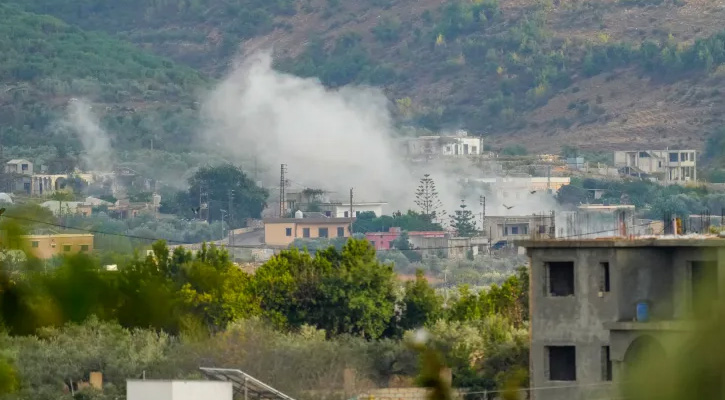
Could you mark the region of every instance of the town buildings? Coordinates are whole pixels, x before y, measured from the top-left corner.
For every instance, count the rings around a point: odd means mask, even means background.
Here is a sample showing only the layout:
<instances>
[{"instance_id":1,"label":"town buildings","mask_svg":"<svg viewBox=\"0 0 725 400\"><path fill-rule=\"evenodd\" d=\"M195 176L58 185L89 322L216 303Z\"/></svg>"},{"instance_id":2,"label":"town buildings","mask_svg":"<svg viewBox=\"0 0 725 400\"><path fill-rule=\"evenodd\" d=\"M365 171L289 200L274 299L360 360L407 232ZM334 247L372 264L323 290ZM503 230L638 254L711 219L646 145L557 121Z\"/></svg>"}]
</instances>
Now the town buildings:
<instances>
[{"instance_id":1,"label":"town buildings","mask_svg":"<svg viewBox=\"0 0 725 400\"><path fill-rule=\"evenodd\" d=\"M650 178L667 183L680 183L697 180L697 152L694 150L641 150L637 151L618 151L614 153L614 161L615 167L619 168L621 173L627 175Z\"/></svg>"},{"instance_id":2,"label":"town buildings","mask_svg":"<svg viewBox=\"0 0 725 400\"><path fill-rule=\"evenodd\" d=\"M530 387L548 390L531 390L531 399L540 400L615 398L611 382L620 381L639 353L644 347L666 357L661 343L688 328L687 320L706 315L710 304L725 287L725 281L719 278L725 276L725 238L676 239L660 237L644 239L604 238L580 240L529 240L518 243L526 248L530 259L530 329L531 335L530 358Z\"/></svg>"},{"instance_id":3,"label":"town buildings","mask_svg":"<svg viewBox=\"0 0 725 400\"><path fill-rule=\"evenodd\" d=\"M267 246L287 247L296 239L304 239L350 237L350 224L354 222L354 218L343 218L327 217L318 213L307 213L297 212L295 218L270 218L264 219L264 241Z\"/></svg>"}]
</instances>

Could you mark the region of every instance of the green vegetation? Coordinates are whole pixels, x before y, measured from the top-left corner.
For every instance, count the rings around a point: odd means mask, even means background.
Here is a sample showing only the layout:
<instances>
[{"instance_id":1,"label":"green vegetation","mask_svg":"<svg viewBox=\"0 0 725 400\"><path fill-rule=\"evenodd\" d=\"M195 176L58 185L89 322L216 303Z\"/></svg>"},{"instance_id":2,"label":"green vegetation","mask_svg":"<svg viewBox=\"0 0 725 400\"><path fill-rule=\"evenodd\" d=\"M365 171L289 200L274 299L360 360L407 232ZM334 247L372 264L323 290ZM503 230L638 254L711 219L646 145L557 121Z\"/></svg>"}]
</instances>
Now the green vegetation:
<instances>
[{"instance_id":1,"label":"green vegetation","mask_svg":"<svg viewBox=\"0 0 725 400\"><path fill-rule=\"evenodd\" d=\"M399 227L405 231L439 231L443 230L439 223L431 222L427 216L411 210L404 214L400 213L395 213L391 216L386 215L378 217L372 212L362 212L356 219L353 225L353 230L355 233L378 232L385 232L392 227Z\"/></svg>"},{"instance_id":2,"label":"green vegetation","mask_svg":"<svg viewBox=\"0 0 725 400\"><path fill-rule=\"evenodd\" d=\"M100 33L88 33L52 17L23 12L14 7L3 4L0 8L0 17L3 21L0 31L0 46L3 50L0 60L0 79L5 84L0 93L0 133L5 145L35 146L47 142L77 149L81 148L77 140L61 135L53 137L56 123L62 118L66 102L73 97L87 97L98 103L110 105L98 107L96 111L103 115L104 126L117 137L119 147L146 146L152 133L159 135L158 142L169 139L166 147L178 150L191 135L195 125L195 116L193 111L194 91L204 85L205 80L194 70L176 65L171 61L145 53L128 44Z\"/></svg>"}]
</instances>

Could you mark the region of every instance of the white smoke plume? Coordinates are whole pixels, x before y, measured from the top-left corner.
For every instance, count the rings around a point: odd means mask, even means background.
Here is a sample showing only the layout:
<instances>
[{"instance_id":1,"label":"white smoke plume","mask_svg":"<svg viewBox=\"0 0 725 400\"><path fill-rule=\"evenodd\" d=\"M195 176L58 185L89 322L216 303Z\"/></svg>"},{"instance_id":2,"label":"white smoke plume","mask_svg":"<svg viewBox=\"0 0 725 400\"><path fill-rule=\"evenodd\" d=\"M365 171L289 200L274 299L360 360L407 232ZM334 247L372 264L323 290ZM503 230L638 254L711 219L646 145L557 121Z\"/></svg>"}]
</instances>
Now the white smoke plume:
<instances>
[{"instance_id":1,"label":"white smoke plume","mask_svg":"<svg viewBox=\"0 0 725 400\"><path fill-rule=\"evenodd\" d=\"M113 166L114 155L112 149L110 136L101 128L99 119L92 111L91 105L84 100L78 99L72 99L67 108L67 117L60 123L63 127L75 133L83 146L84 150L82 156L86 169L101 172L110 171Z\"/></svg>"},{"instance_id":2,"label":"white smoke plume","mask_svg":"<svg viewBox=\"0 0 725 400\"><path fill-rule=\"evenodd\" d=\"M416 179L411 177L394 144L391 119L387 109L387 100L380 90L358 87L345 87L338 90L328 90L315 79L306 79L273 71L270 53L260 53L248 59L231 73L211 94L204 105L204 112L210 123L203 140L217 144L238 159L256 156L256 160L268 172L265 182L272 185L278 181L280 164L287 164L289 180L294 187L326 188L335 192L335 197L345 199L350 188L355 188L355 199L362 201L386 200L392 203L403 201L409 204L412 195Z\"/></svg>"},{"instance_id":3,"label":"white smoke plume","mask_svg":"<svg viewBox=\"0 0 725 400\"><path fill-rule=\"evenodd\" d=\"M350 187L355 188L355 201L388 201L388 211L414 209L415 190L423 174L430 174L435 181L446 214L453 214L463 198L475 214L479 214L479 193L461 193L458 180L465 177L480 178L484 173L473 165L453 168L440 161L411 167L404 160L405 156L396 141L397 132L393 125L387 99L381 90L350 85L339 89L326 89L317 79L301 78L273 70L271 53L255 53L235 67L211 93L203 104L203 113L208 123L200 140L235 162L247 161L246 170L250 169L249 160L253 158L255 166L265 172L260 178L268 187L279 186L280 164L286 164L293 190L306 187L332 190L334 199L346 201ZM516 215L548 212L556 202L539 194L519 200L516 208L507 211L495 195L486 200L490 215Z\"/></svg>"}]
</instances>

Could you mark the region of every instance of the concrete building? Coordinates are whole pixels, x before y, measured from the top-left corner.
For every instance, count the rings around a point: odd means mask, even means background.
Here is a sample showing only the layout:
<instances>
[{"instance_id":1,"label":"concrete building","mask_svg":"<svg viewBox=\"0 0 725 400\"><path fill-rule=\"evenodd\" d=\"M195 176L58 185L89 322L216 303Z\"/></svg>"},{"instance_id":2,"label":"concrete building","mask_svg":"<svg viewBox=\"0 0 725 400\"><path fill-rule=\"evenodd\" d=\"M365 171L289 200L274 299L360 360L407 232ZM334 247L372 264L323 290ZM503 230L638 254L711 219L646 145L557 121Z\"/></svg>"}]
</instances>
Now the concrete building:
<instances>
[{"instance_id":1,"label":"concrete building","mask_svg":"<svg viewBox=\"0 0 725 400\"><path fill-rule=\"evenodd\" d=\"M341 202L329 202L319 204L319 208L324 215L328 217L339 218L350 218L350 204ZM353 202L352 207L352 211L355 217L359 216L360 213L365 212L371 212L375 213L376 217L383 215L383 207L388 204L385 202Z\"/></svg>"},{"instance_id":2,"label":"concrete building","mask_svg":"<svg viewBox=\"0 0 725 400\"><path fill-rule=\"evenodd\" d=\"M234 388L232 382L224 381L176 380L127 380L126 387L126 398L129 400L233 400Z\"/></svg>"},{"instance_id":3,"label":"concrete building","mask_svg":"<svg viewBox=\"0 0 725 400\"><path fill-rule=\"evenodd\" d=\"M302 216L303 217L291 218L270 218L264 219L264 243L269 246L287 247L296 239L334 238L339 237L350 237L350 224L355 220L350 218L337 218L312 215L308 217ZM298 212L298 216L303 213Z\"/></svg>"},{"instance_id":4,"label":"concrete building","mask_svg":"<svg viewBox=\"0 0 725 400\"><path fill-rule=\"evenodd\" d=\"M22 240L26 241L28 251L35 257L42 259L49 259L55 256L77 253L89 253L94 251L94 235L90 234L53 234L51 235L27 235L21 236Z\"/></svg>"},{"instance_id":5,"label":"concrete building","mask_svg":"<svg viewBox=\"0 0 725 400\"><path fill-rule=\"evenodd\" d=\"M33 175L33 163L25 159L15 159L8 161L5 165L5 173L10 173L30 176Z\"/></svg>"},{"instance_id":6,"label":"concrete building","mask_svg":"<svg viewBox=\"0 0 725 400\"><path fill-rule=\"evenodd\" d=\"M697 152L694 150L642 150L638 151L618 151L614 153L614 164L619 169L622 174L641 177L650 177L659 181L670 183L679 183L697 180Z\"/></svg>"},{"instance_id":7,"label":"concrete building","mask_svg":"<svg viewBox=\"0 0 725 400\"><path fill-rule=\"evenodd\" d=\"M464 131L457 131L455 135L445 136L446 135L426 136L405 139L403 143L403 152L409 156L428 156L432 157L441 156L455 156L478 155L483 154L483 140L479 137L468 136L468 133Z\"/></svg>"},{"instance_id":8,"label":"concrete building","mask_svg":"<svg viewBox=\"0 0 725 400\"><path fill-rule=\"evenodd\" d=\"M662 343L685 330L694 317L707 315L710 302L695 301L699 299L710 300L725 289L725 280L717 278L725 275L725 238L674 239L661 237L629 240L616 238L577 240L529 240L518 243L526 248L530 259L530 329L531 335L530 358L530 386L548 390L531 390L531 399L538 400L617 398L610 382L621 380L641 349L655 349L655 354L666 356Z\"/></svg>"},{"instance_id":9,"label":"concrete building","mask_svg":"<svg viewBox=\"0 0 725 400\"><path fill-rule=\"evenodd\" d=\"M513 216L485 216L483 219L483 234L488 238L491 245L495 244L501 241L505 241L512 244L514 241L523 240L530 238L553 238L555 234L555 219L554 215L548 214L531 214L533 215Z\"/></svg>"},{"instance_id":10,"label":"concrete building","mask_svg":"<svg viewBox=\"0 0 725 400\"><path fill-rule=\"evenodd\" d=\"M532 191L537 192L544 192L548 189L552 192L556 192L562 187L571 183L571 177L555 177L500 177L469 179L472 181L489 185L494 195L499 199L504 200L519 200L524 199L531 194Z\"/></svg>"}]
</instances>

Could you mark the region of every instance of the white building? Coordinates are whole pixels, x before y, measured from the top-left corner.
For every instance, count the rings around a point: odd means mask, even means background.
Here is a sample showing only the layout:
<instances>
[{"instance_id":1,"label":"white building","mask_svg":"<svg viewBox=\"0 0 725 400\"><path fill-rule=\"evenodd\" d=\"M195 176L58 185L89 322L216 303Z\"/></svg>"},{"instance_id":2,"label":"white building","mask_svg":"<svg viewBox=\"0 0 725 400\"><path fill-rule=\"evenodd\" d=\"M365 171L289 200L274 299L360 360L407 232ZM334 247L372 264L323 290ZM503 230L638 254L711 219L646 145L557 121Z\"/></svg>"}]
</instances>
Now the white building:
<instances>
[{"instance_id":1,"label":"white building","mask_svg":"<svg viewBox=\"0 0 725 400\"><path fill-rule=\"evenodd\" d=\"M12 173L24 175L33 175L33 163L25 159L14 159L9 161L5 165L5 173Z\"/></svg>"},{"instance_id":2,"label":"white building","mask_svg":"<svg viewBox=\"0 0 725 400\"><path fill-rule=\"evenodd\" d=\"M331 202L329 203L323 203L319 205L321 211L326 217L339 218L350 218L350 211L351 207L349 203L346 204L341 202ZM354 202L352 205L353 217L357 217L361 212L374 212L377 218L383 215L383 209L387 202Z\"/></svg>"},{"instance_id":3,"label":"white building","mask_svg":"<svg viewBox=\"0 0 725 400\"><path fill-rule=\"evenodd\" d=\"M658 180L670 183L678 183L697 180L697 173L696 169L697 165L697 152L694 150L642 150L638 151L618 151L614 153L614 164L624 174L642 177L650 176Z\"/></svg>"},{"instance_id":4,"label":"white building","mask_svg":"<svg viewBox=\"0 0 725 400\"><path fill-rule=\"evenodd\" d=\"M232 382L224 381L195 381L173 380L128 380L126 385L127 391L126 399L131 400L232 400L234 391Z\"/></svg>"},{"instance_id":5,"label":"white building","mask_svg":"<svg viewBox=\"0 0 725 400\"><path fill-rule=\"evenodd\" d=\"M454 156L477 155L483 154L483 142L482 138L469 136L466 131L458 131L455 135L445 136L422 136L414 138L409 138L404 141L403 150L409 156Z\"/></svg>"}]
</instances>

